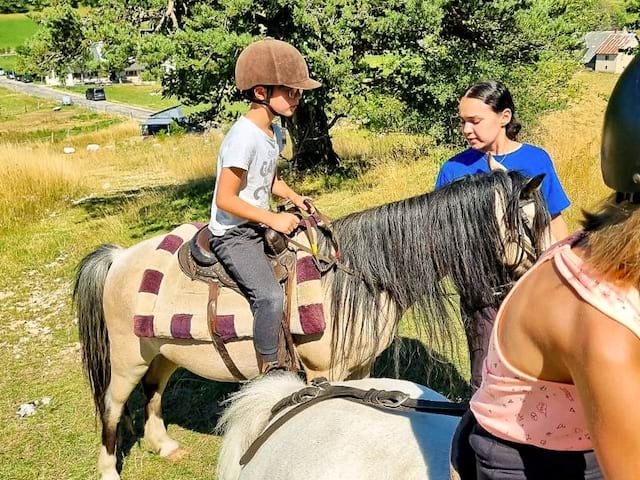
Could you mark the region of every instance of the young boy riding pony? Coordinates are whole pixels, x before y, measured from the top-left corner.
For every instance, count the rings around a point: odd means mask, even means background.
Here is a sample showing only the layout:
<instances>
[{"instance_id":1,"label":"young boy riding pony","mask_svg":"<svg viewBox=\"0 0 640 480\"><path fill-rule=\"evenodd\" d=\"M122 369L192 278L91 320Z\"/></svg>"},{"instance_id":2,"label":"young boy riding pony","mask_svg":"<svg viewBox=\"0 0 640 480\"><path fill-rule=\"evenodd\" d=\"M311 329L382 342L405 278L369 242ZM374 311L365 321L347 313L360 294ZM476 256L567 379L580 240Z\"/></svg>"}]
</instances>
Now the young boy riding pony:
<instances>
[{"instance_id":1,"label":"young boy riding pony","mask_svg":"<svg viewBox=\"0 0 640 480\"><path fill-rule=\"evenodd\" d=\"M217 167L217 180L214 192L209 227L212 233L211 248L222 264L232 275L249 300L254 317L254 341L261 373L265 374L278 368L277 355L279 331L284 312L284 294L265 255L263 232L267 226L284 234L291 234L299 224L299 217L287 212L273 213L269 204L271 194L290 201L298 208L309 211L308 198L295 193L276 173L277 160L284 145L283 131L273 121L276 116L289 117L293 116L304 91L321 87L320 82L310 78L307 65L301 53L294 46L282 41L268 38L251 44L242 51L237 60L235 70L235 83L245 99L250 101L250 109L236 121L223 140L219 151Z\"/></svg>"}]
</instances>

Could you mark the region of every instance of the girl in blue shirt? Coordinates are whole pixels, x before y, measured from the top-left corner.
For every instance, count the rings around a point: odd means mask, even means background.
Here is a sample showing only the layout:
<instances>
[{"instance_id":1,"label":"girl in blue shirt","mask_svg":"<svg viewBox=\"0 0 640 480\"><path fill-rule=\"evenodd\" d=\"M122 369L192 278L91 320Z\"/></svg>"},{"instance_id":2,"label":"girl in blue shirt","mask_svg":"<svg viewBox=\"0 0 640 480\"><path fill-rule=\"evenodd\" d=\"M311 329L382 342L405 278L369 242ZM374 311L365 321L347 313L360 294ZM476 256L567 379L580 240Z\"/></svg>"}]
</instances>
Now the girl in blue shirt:
<instances>
[{"instance_id":1,"label":"girl in blue shirt","mask_svg":"<svg viewBox=\"0 0 640 480\"><path fill-rule=\"evenodd\" d=\"M541 189L548 206L551 217L551 231L555 240L560 240L568 236L568 230L561 212L568 207L570 203L561 185L550 157L547 152L540 148L529 144L524 144L517 141L517 135L521 128L515 114L515 107L510 93L504 85L497 81L488 81L475 84L466 91L459 104L459 114L461 121L462 132L470 147L447 161L442 167L436 180L436 189L462 176L489 171L487 155L492 154L493 158L510 170L516 170L530 177L543 173L545 174Z\"/></svg>"},{"instance_id":2,"label":"girl in blue shirt","mask_svg":"<svg viewBox=\"0 0 640 480\"><path fill-rule=\"evenodd\" d=\"M545 175L541 188L551 216L551 232L554 240L560 240L568 236L568 229L561 212L568 207L570 203L561 185L548 153L539 147L518 142L517 135L521 128L515 114L515 108L511 94L505 86L497 81L488 81L475 84L466 91L459 103L459 114L463 133L470 147L447 161L442 167L436 180L436 189L462 176L490 171L488 158L489 154L509 170L516 170L529 177L544 173ZM471 372L471 385L473 392L480 386L482 375L482 364L486 356L490 335L497 312L492 306L475 311L468 311L461 309L470 354Z\"/></svg>"}]
</instances>

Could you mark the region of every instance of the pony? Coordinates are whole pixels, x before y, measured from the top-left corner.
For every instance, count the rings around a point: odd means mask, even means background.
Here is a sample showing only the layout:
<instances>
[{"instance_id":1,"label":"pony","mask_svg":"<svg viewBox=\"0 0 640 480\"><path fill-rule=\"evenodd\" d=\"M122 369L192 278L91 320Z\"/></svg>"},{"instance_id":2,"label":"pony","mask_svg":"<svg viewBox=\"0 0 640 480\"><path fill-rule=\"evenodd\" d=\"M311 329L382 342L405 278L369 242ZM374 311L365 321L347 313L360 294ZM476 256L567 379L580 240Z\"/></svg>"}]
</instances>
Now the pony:
<instances>
[{"instance_id":1,"label":"pony","mask_svg":"<svg viewBox=\"0 0 640 480\"><path fill-rule=\"evenodd\" d=\"M466 177L439 190L349 215L333 222L344 268L328 270L322 278L327 327L323 334L295 337L296 349L308 379L324 376L332 380L363 378L368 375L374 359L390 344L402 315L410 314L434 349L454 344L453 323L450 318L453 285L464 305L479 307L498 304L510 286L535 260L550 242L548 213L539 189L542 175L529 180L516 172L495 171L488 174ZM135 298L147 257L159 243L157 238L143 241L127 249L112 245L102 245L85 257L78 266L73 297L78 320L84 370L91 386L95 407L102 424L102 445L97 468L103 480L118 479L115 451L118 424L129 395L140 381L146 397L144 435L148 448L165 457L179 457L182 453L178 443L168 435L162 417L161 398L170 376L180 366L208 379L230 382L237 381L227 368L212 342L136 337L132 320ZM227 350L247 379L259 373L252 340L229 342ZM322 255L330 251L333 243L325 239L319 246ZM440 282L446 276L450 282Z\"/></svg>"},{"instance_id":2,"label":"pony","mask_svg":"<svg viewBox=\"0 0 640 480\"><path fill-rule=\"evenodd\" d=\"M220 480L264 480L276 478L282 480L313 480L343 478L351 480L379 479L384 480L400 479L407 480L443 479L449 477L449 446L459 419L446 415L408 411L382 410L344 399L335 398L319 402L289 419L261 444L253 456L242 468L239 462L247 450L266 428L283 416L284 410L271 419L271 409L281 399L301 390L306 384L292 374L279 374L258 379L246 385L227 399L227 406L218 422L217 431L224 435L218 459L216 478ZM369 378L335 383L339 385L363 389L394 390L406 393L412 398L446 401L443 396L424 386L409 381L386 378Z\"/></svg>"}]
</instances>

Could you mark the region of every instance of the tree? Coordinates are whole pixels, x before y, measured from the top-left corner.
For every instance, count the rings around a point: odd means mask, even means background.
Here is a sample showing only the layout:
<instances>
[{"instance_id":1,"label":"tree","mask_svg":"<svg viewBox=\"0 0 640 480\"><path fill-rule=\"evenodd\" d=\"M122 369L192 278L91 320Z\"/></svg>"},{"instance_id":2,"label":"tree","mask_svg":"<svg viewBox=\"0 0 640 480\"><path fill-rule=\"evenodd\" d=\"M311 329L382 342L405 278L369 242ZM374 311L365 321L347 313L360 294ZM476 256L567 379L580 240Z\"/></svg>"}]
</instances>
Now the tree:
<instances>
[{"instance_id":1,"label":"tree","mask_svg":"<svg viewBox=\"0 0 640 480\"><path fill-rule=\"evenodd\" d=\"M624 4L623 23L624 26L631 30L636 30L640 29L640 0L625 0Z\"/></svg>"},{"instance_id":2,"label":"tree","mask_svg":"<svg viewBox=\"0 0 640 480\"><path fill-rule=\"evenodd\" d=\"M85 34L85 24L75 8L69 3L60 3L54 6L45 8L42 12L31 14L32 17L41 27L25 44L17 49L19 68L43 76L53 71L60 76L64 76L69 72L76 70L84 70L90 59L89 42Z\"/></svg>"},{"instance_id":3,"label":"tree","mask_svg":"<svg viewBox=\"0 0 640 480\"><path fill-rule=\"evenodd\" d=\"M616 0L164 0L109 0L93 11L90 38L105 41L104 57L114 68L135 57L162 78L165 94L178 96L186 104L210 103L208 119L227 120L234 110L230 106L239 99L233 83L234 63L241 49L258 38L269 36L288 41L300 49L307 59L313 75L323 81L323 88L305 95L303 103L287 126L292 133L297 168L307 169L316 165L332 167L340 161L332 149L328 130L334 119L343 115L372 129L424 132L439 140L457 139L456 101L468 85L482 78L501 78L516 92L522 115L530 119L543 110L557 106L564 100L568 82L577 64L574 52L581 47L581 34L599 24L604 2Z\"/></svg>"}]
</instances>

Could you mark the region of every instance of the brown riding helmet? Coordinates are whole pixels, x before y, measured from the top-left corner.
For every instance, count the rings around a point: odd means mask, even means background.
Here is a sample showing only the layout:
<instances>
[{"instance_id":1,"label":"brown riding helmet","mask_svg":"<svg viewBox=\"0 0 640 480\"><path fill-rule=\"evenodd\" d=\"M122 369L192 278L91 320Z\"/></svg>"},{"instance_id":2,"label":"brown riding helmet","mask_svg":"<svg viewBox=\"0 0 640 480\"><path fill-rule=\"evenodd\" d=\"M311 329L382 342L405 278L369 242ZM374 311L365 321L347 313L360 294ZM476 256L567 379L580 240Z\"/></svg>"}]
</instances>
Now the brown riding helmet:
<instances>
[{"instance_id":1,"label":"brown riding helmet","mask_svg":"<svg viewBox=\"0 0 640 480\"><path fill-rule=\"evenodd\" d=\"M258 85L273 86L281 85L304 90L314 89L320 87L321 83L309 77L308 67L301 53L294 47L286 42L269 38L249 44L240 54L235 65L235 80L237 88L241 91L248 90Z\"/></svg>"}]
</instances>

